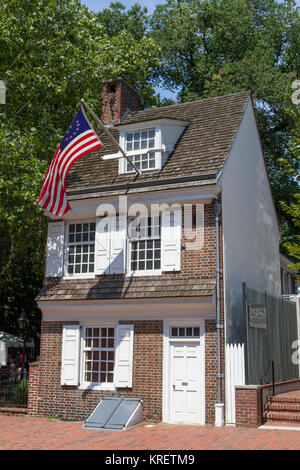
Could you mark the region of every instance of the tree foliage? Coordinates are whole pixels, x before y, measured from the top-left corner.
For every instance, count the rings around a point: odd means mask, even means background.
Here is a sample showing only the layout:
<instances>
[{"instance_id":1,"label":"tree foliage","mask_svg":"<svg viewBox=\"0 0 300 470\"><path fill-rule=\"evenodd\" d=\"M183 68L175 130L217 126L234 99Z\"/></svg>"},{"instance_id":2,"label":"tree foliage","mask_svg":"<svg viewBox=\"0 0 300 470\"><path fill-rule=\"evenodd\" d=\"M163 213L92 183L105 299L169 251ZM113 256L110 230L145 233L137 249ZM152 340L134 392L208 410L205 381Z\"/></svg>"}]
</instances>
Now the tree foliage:
<instances>
[{"instance_id":1,"label":"tree foliage","mask_svg":"<svg viewBox=\"0 0 300 470\"><path fill-rule=\"evenodd\" d=\"M297 182L300 182L300 172L299 174L300 166L300 112L299 105L293 104L290 99L290 106L287 111L287 114L292 118L295 125L292 134L292 138L290 144L290 158L283 158L279 159L279 163L281 163L285 169L287 173L291 175ZM291 266L296 269L300 270L300 193L298 192L294 194L294 198L290 204L283 201L281 203L282 208L292 219L296 233L294 239L291 241L287 241L282 245L287 249L289 254L295 259L295 264Z\"/></svg>"},{"instance_id":2,"label":"tree foliage","mask_svg":"<svg viewBox=\"0 0 300 470\"><path fill-rule=\"evenodd\" d=\"M7 103L0 106L0 327L17 334L16 320L23 306L31 320L32 334L39 329L39 313L34 300L41 286L43 278L46 226L45 218L37 203L44 175L56 147L79 108L80 100L83 96L99 115L100 107L101 81L123 75L141 93L142 107L171 104L153 92L160 79L167 88L177 90L179 102L236 92L249 89L254 97L258 121L276 203L279 208L283 239L294 244L296 232L293 194L297 193L297 182L294 174L277 160L283 157L287 162L295 153L294 142L289 148L295 116L286 113L285 94L290 91L291 83L300 74L300 29L299 12L293 0L169 0L157 7L153 15L149 16L146 9L136 4L127 10L121 2L112 2L110 7L94 14L78 0L3 0L0 4L0 80L5 80Z\"/></svg>"},{"instance_id":3,"label":"tree foliage","mask_svg":"<svg viewBox=\"0 0 300 470\"><path fill-rule=\"evenodd\" d=\"M106 79L125 75L141 94L143 107L154 103L155 72L159 66L159 49L154 40L140 32L138 36L122 29L111 31L99 20L99 16L91 12L77 0L7 0L0 3L0 78L6 85L6 105L0 105L0 244L1 248L0 265L0 329L17 332L17 320L21 307L25 308L30 319L32 333L39 329L39 315L34 299L41 287L43 278L46 226L44 213L36 204L47 167L58 144L80 106L80 100L83 96L99 114L100 107L101 82ZM136 8L132 12L131 22L143 12Z\"/></svg>"},{"instance_id":4,"label":"tree foliage","mask_svg":"<svg viewBox=\"0 0 300 470\"><path fill-rule=\"evenodd\" d=\"M295 181L278 162L278 158L289 154L289 144L293 123L285 111L286 107L285 96L291 89L291 83L300 73L300 21L299 10L293 0L278 1L273 0L167 0L165 4L157 6L151 21L152 35L163 50L161 73L166 86L179 90L178 96L180 101L188 101L242 91L250 90L254 99L261 138L270 176L274 198L279 213L283 237L288 236L291 228L289 216L282 210L279 201L291 202L292 194L298 189Z\"/></svg>"}]
</instances>

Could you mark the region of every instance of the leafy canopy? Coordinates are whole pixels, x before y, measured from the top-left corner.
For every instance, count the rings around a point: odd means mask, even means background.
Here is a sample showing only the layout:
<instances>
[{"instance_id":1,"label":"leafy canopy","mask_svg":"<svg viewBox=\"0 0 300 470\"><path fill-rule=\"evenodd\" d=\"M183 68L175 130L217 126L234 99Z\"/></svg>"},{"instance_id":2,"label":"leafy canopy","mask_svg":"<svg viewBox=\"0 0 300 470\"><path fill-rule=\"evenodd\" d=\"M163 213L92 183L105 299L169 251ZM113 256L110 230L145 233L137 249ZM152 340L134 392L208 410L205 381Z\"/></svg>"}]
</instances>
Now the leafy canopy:
<instances>
[{"instance_id":1,"label":"leafy canopy","mask_svg":"<svg viewBox=\"0 0 300 470\"><path fill-rule=\"evenodd\" d=\"M42 285L44 264L46 225L42 210L36 204L47 167L58 144L80 106L80 100L83 96L99 114L100 107L101 82L106 79L125 75L141 94L144 107L154 102L155 71L159 68L160 51L154 40L146 36L141 28L138 36L133 34L134 28L130 31L108 29L98 15L93 13L78 0L7 0L0 3L0 79L6 83L6 105L0 105L0 243L1 247L0 266L0 328L17 332L16 320L23 306L31 319L31 333L39 329L39 314L34 299ZM135 7L129 20L133 23L136 18L145 14Z\"/></svg>"}]
</instances>

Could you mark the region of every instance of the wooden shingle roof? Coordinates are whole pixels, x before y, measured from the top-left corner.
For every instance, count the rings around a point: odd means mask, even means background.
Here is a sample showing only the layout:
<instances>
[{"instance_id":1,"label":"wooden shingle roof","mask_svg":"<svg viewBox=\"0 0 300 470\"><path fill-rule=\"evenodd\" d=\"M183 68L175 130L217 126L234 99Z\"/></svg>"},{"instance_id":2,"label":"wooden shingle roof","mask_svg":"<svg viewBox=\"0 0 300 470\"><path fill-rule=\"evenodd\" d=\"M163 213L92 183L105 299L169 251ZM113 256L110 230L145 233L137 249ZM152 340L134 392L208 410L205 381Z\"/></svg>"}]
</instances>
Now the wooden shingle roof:
<instances>
[{"instance_id":1,"label":"wooden shingle roof","mask_svg":"<svg viewBox=\"0 0 300 470\"><path fill-rule=\"evenodd\" d=\"M117 153L118 149L104 132L98 132L103 143L102 148L78 160L70 169L67 180L67 190L74 190L79 191L91 187L103 187L135 182L143 182L148 183L176 177L183 177L216 173L222 169L227 155L231 147L250 95L249 91L228 95L175 105L138 111L129 115L119 127L123 125L155 120L160 119L177 119L189 122L168 160L162 169L143 173L139 176L132 174L118 175L118 159L104 160L100 157L108 154ZM119 139L119 129L115 126L111 131L115 139Z\"/></svg>"},{"instance_id":2,"label":"wooden shingle roof","mask_svg":"<svg viewBox=\"0 0 300 470\"><path fill-rule=\"evenodd\" d=\"M75 281L70 280L66 281L60 279L52 285L48 284L43 287L36 300L38 301L81 300L90 300L97 299L101 300L112 299L136 299L153 298L176 297L202 297L213 296L216 283L215 279L192 279L162 280L132 278L123 280L99 279L90 279Z\"/></svg>"}]
</instances>

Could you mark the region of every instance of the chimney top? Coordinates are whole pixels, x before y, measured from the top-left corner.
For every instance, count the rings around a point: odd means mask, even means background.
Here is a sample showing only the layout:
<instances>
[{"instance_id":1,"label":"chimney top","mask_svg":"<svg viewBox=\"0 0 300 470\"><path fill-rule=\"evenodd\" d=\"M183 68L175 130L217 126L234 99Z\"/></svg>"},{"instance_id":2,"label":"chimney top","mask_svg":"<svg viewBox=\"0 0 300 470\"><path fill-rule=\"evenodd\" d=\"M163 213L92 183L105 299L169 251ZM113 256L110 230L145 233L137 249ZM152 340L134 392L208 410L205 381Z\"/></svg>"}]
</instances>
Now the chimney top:
<instances>
[{"instance_id":1,"label":"chimney top","mask_svg":"<svg viewBox=\"0 0 300 470\"><path fill-rule=\"evenodd\" d=\"M102 122L106 125L111 125L120 123L123 117L130 112L138 111L140 104L140 97L137 91L128 83L122 78L118 78L116 79L111 79L104 82L102 86L101 101L101 116Z\"/></svg>"}]
</instances>

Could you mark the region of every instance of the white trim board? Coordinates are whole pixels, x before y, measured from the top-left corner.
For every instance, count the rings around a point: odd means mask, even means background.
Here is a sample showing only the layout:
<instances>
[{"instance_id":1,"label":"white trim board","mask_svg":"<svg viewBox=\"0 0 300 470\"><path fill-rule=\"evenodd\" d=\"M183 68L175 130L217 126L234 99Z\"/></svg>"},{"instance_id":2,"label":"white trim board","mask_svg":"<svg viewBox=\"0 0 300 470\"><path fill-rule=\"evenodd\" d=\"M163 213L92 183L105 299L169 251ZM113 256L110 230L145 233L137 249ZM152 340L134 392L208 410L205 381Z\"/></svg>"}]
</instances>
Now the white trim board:
<instances>
[{"instance_id":1,"label":"white trim board","mask_svg":"<svg viewBox=\"0 0 300 470\"><path fill-rule=\"evenodd\" d=\"M105 301L80 301L38 302L38 305L42 312L43 321L83 321L101 318L114 319L140 319L144 320L149 319L173 319L182 320L182 318L201 319L216 319L215 301L214 296L207 298L173 298L159 299L155 301L145 301L141 300L137 302L120 299L109 302Z\"/></svg>"}]
</instances>

